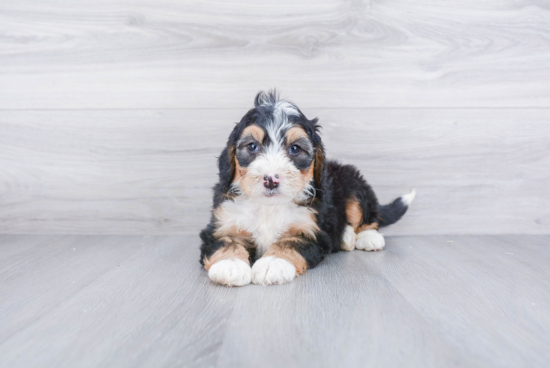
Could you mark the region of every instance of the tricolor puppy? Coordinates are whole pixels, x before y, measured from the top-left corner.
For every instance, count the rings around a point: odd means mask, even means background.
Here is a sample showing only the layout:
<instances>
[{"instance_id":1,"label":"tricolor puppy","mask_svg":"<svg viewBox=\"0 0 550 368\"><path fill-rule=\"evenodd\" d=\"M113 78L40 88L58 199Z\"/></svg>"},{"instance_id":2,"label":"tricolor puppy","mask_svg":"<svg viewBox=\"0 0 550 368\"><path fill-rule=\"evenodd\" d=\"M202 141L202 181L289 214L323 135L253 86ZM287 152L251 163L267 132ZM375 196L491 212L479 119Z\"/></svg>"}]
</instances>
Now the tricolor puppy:
<instances>
[{"instance_id":1,"label":"tricolor puppy","mask_svg":"<svg viewBox=\"0 0 550 368\"><path fill-rule=\"evenodd\" d=\"M389 205L380 206L372 189L355 167L326 160L316 118L309 121L296 106L278 98L276 92L260 93L255 97L255 105L234 128L218 161L220 182L215 186L211 223L201 232L201 262L214 282L230 286L242 286L251 282L263 285L280 284L292 281L295 277L316 266L327 254L341 250L350 251L354 248L369 251L382 250L385 244L382 234L378 232L379 227L390 225L401 218L414 198L414 191L397 199Z\"/></svg>"}]
</instances>

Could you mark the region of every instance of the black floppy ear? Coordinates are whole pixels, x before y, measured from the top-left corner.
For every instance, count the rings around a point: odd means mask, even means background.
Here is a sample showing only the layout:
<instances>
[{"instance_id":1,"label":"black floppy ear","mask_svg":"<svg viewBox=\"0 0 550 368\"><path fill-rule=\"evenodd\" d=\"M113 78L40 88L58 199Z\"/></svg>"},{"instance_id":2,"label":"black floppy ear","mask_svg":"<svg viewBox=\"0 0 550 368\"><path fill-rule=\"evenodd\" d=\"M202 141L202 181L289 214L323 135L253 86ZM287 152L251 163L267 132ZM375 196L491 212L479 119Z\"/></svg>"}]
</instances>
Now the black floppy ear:
<instances>
[{"instance_id":1,"label":"black floppy ear","mask_svg":"<svg viewBox=\"0 0 550 368\"><path fill-rule=\"evenodd\" d=\"M313 172L314 183L316 188L321 188L322 175L324 170L325 158L324 148L322 144L323 143L319 143L315 149L314 166L314 174Z\"/></svg>"},{"instance_id":2,"label":"black floppy ear","mask_svg":"<svg viewBox=\"0 0 550 368\"><path fill-rule=\"evenodd\" d=\"M229 190L234 178L235 174L235 145L228 145L222 152L218 159L219 178L221 189L223 193L227 193Z\"/></svg>"},{"instance_id":3,"label":"black floppy ear","mask_svg":"<svg viewBox=\"0 0 550 368\"><path fill-rule=\"evenodd\" d=\"M318 119L316 118L309 121L308 128L308 133L313 144L315 148L314 155L314 171L313 175L315 187L317 188L321 188L322 176L323 176L325 161L325 153L323 144L321 138L319 134L321 127L318 123Z\"/></svg>"},{"instance_id":4,"label":"black floppy ear","mask_svg":"<svg viewBox=\"0 0 550 368\"><path fill-rule=\"evenodd\" d=\"M235 176L236 164L236 145L244 126L242 122L236 125L233 130L228 139L226 148L222 152L218 159L219 177L219 187L223 194L229 191Z\"/></svg>"}]
</instances>

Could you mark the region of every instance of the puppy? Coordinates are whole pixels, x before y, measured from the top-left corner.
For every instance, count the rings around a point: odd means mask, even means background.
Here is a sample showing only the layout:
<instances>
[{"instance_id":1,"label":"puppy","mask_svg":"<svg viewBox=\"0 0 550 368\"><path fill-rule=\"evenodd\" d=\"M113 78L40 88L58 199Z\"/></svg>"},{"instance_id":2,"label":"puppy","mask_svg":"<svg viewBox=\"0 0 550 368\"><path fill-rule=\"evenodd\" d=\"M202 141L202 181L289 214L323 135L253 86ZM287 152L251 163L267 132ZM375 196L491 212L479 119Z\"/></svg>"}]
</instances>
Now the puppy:
<instances>
[{"instance_id":1,"label":"puppy","mask_svg":"<svg viewBox=\"0 0 550 368\"><path fill-rule=\"evenodd\" d=\"M384 249L385 241L378 229L396 222L404 215L415 196L414 191L397 199L389 205L379 206L375 193L355 167L326 160L317 119L310 120L292 103L279 99L275 90L267 93L261 92L255 97L254 106L234 128L218 160L219 181L215 186L211 221L201 233L201 261L212 281L229 286L241 286L251 283L266 285L287 283L317 265L327 254L341 250L350 251L354 249L376 251Z\"/></svg>"}]
</instances>

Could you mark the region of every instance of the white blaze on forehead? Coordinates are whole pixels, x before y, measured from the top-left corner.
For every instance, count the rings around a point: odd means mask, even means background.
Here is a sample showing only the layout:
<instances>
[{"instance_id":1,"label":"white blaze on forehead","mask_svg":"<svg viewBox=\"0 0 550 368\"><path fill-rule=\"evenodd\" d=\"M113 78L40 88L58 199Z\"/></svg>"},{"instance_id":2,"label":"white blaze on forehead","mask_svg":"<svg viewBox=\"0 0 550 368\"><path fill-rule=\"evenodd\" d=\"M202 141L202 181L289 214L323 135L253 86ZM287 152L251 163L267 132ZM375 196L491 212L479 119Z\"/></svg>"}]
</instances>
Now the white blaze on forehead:
<instances>
[{"instance_id":1,"label":"white blaze on forehead","mask_svg":"<svg viewBox=\"0 0 550 368\"><path fill-rule=\"evenodd\" d=\"M293 171L292 164L289 158L285 154L283 150L277 146L273 145L268 147L265 154L258 157L253 163L254 164L266 171L265 174L269 173L282 175L287 174Z\"/></svg>"},{"instance_id":2,"label":"white blaze on forehead","mask_svg":"<svg viewBox=\"0 0 550 368\"><path fill-rule=\"evenodd\" d=\"M286 101L278 101L273 107L277 110L281 110L287 115L299 115L297 107L290 103Z\"/></svg>"},{"instance_id":3,"label":"white blaze on forehead","mask_svg":"<svg viewBox=\"0 0 550 368\"><path fill-rule=\"evenodd\" d=\"M270 139L270 144L267 145L265 153L260 159L265 160L262 164L263 167L267 172L276 173L280 175L287 175L296 170L287 156L284 147L284 133L293 126L287 117L299 115L297 109L291 104L285 101L281 101L272 106L274 107L272 119L268 124L266 128L267 133Z\"/></svg>"},{"instance_id":4,"label":"white blaze on forehead","mask_svg":"<svg viewBox=\"0 0 550 368\"><path fill-rule=\"evenodd\" d=\"M282 146L284 134L284 132L294 125L289 121L288 116L298 116L299 113L296 107L288 102L284 101L280 101L271 106L274 108L271 122L267 126L267 132L273 146Z\"/></svg>"}]
</instances>

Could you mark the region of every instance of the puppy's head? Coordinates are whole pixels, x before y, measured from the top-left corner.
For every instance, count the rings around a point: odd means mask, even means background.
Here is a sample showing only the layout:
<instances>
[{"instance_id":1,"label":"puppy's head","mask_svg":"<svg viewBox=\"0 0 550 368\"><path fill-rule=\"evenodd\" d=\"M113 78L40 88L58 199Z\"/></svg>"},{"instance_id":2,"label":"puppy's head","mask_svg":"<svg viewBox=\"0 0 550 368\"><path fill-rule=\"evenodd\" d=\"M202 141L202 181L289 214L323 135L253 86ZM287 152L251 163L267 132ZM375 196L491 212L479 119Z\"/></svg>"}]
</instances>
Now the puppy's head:
<instances>
[{"instance_id":1,"label":"puppy's head","mask_svg":"<svg viewBox=\"0 0 550 368\"><path fill-rule=\"evenodd\" d=\"M232 195L245 195L253 198L269 200L288 200L303 201L315 195L315 189L319 188L324 162L324 150L318 131L317 119L308 120L298 108L289 102L279 99L276 91L267 93L261 92L255 97L255 107L249 111L236 126L229 138L227 146L219 160L220 178L225 184L226 191Z\"/></svg>"}]
</instances>

